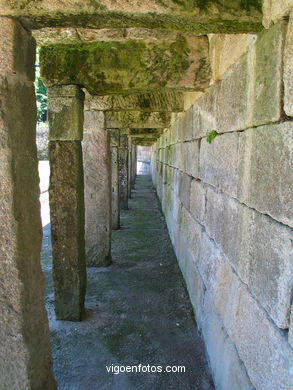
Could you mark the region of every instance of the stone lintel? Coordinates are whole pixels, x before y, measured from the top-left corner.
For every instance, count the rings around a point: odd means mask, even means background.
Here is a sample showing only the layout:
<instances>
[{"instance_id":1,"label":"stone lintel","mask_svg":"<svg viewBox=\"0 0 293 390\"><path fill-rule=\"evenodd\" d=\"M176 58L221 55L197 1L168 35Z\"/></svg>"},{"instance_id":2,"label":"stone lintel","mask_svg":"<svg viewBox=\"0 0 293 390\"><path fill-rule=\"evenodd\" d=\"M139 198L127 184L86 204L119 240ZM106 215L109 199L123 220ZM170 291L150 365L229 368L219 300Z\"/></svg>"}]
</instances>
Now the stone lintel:
<instances>
[{"instance_id":1,"label":"stone lintel","mask_svg":"<svg viewBox=\"0 0 293 390\"><path fill-rule=\"evenodd\" d=\"M170 90L171 91L142 93L136 93L124 95L92 96L85 91L86 98L85 101L85 106L87 110L119 111L123 111L164 112L180 112L184 110L185 97L183 92Z\"/></svg>"},{"instance_id":2,"label":"stone lintel","mask_svg":"<svg viewBox=\"0 0 293 390\"><path fill-rule=\"evenodd\" d=\"M60 2L49 0L44 0L36 7L34 2L15 1L12 8L7 0L0 0L1 14L18 17L24 25L31 29L37 29L45 27L68 27L107 28L150 27L159 29L191 32L196 34L219 33L237 33L258 32L262 27L261 21L262 17L260 0L253 1L251 5L240 0L219 2L215 0L211 0L207 6L197 6L193 3L185 2L180 3L175 0L160 3L155 0L139 2L109 2L109 0L100 1L93 4L90 0L81 2L75 2L68 0Z\"/></svg>"},{"instance_id":3,"label":"stone lintel","mask_svg":"<svg viewBox=\"0 0 293 390\"><path fill-rule=\"evenodd\" d=\"M156 112L148 113L137 111L133 111L125 112L121 111L117 112L113 111L107 111L106 114L106 126L108 129L113 128L117 128L124 129L122 128L137 129L148 129L150 128L155 129L160 128L158 129L166 128L170 127L171 121L171 113L161 112Z\"/></svg>"},{"instance_id":4,"label":"stone lintel","mask_svg":"<svg viewBox=\"0 0 293 390\"><path fill-rule=\"evenodd\" d=\"M49 136L49 140L54 141L60 140L67 141L80 141L83 137L83 128L84 114L83 110L84 94L78 86L74 85L67 85L63 86L56 86L48 88L48 118L50 127Z\"/></svg>"},{"instance_id":5,"label":"stone lintel","mask_svg":"<svg viewBox=\"0 0 293 390\"><path fill-rule=\"evenodd\" d=\"M156 90L165 91L173 90L182 91L189 90L200 91L205 90L209 85L210 77L209 44L207 36L200 36L177 34L176 39L169 41L146 41L142 39L131 39L125 42L117 41L99 41L87 43L75 44L51 45L42 47L40 53L41 75L46 86L74 84L82 85L92 95L111 95L137 93L141 94ZM140 101L140 105L149 105L149 99Z\"/></svg>"}]
</instances>

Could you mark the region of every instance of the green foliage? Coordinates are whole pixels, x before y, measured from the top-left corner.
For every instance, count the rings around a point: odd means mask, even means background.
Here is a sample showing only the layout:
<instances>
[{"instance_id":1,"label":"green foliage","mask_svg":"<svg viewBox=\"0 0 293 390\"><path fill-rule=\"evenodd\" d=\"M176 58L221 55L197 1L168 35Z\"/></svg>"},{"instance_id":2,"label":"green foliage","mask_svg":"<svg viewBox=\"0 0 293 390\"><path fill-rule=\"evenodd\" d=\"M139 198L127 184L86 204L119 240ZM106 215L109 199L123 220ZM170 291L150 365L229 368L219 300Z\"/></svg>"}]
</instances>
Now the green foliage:
<instances>
[{"instance_id":1,"label":"green foliage","mask_svg":"<svg viewBox=\"0 0 293 390\"><path fill-rule=\"evenodd\" d=\"M211 144L211 142L215 139L218 134L219 133L215 130L212 130L206 134L207 138L208 139L206 139L209 144Z\"/></svg>"},{"instance_id":2,"label":"green foliage","mask_svg":"<svg viewBox=\"0 0 293 390\"><path fill-rule=\"evenodd\" d=\"M40 77L39 58L39 54L37 50L37 54L36 65L35 64L36 70L35 89L37 104L37 122L45 122L47 119L47 101L48 103L47 95L47 91Z\"/></svg>"}]
</instances>

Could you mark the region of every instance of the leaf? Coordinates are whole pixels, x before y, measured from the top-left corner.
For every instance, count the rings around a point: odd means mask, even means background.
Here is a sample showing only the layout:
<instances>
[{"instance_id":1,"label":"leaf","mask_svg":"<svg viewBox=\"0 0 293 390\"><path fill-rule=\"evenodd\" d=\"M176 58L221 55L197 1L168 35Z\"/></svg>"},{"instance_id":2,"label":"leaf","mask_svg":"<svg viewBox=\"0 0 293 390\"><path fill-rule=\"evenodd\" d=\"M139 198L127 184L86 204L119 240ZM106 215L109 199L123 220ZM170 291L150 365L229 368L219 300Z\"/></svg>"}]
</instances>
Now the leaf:
<instances>
[{"instance_id":1,"label":"leaf","mask_svg":"<svg viewBox=\"0 0 293 390\"><path fill-rule=\"evenodd\" d=\"M215 139L218 134L219 133L215 130L213 130L211 131L206 134L207 138L208 139L206 139L209 144L211 144L211 142Z\"/></svg>"}]
</instances>

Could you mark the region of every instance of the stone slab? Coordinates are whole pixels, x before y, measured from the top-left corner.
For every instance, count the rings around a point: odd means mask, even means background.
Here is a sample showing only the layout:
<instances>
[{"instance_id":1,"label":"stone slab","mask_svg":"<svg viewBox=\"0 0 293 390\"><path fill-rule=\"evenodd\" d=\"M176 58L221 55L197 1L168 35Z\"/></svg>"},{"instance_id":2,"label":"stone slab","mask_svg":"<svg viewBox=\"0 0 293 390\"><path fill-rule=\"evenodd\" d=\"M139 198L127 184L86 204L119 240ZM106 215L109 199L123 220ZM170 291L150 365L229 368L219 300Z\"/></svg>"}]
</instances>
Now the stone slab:
<instances>
[{"instance_id":1,"label":"stone slab","mask_svg":"<svg viewBox=\"0 0 293 390\"><path fill-rule=\"evenodd\" d=\"M251 64L254 68L253 75L252 94L249 98L252 105L252 116L249 126L256 126L277 121L281 118L282 79L282 51L284 35L284 22L279 22L269 29L260 33L253 49L253 63Z\"/></svg>"},{"instance_id":2,"label":"stone slab","mask_svg":"<svg viewBox=\"0 0 293 390\"><path fill-rule=\"evenodd\" d=\"M184 107L184 92L168 91L164 92L156 91L143 94L135 93L134 94L105 96L92 96L87 93L85 103L86 109L91 110L116 111L132 111L155 112L172 112L183 111Z\"/></svg>"},{"instance_id":3,"label":"stone slab","mask_svg":"<svg viewBox=\"0 0 293 390\"><path fill-rule=\"evenodd\" d=\"M284 329L288 328L291 304L291 293L293 273L292 255L293 256L291 241L292 237L292 229L277 222L271 218L241 204L237 201L211 188L206 193L207 200L205 220L204 224L209 234L223 251L241 279L248 286L252 293L278 327Z\"/></svg>"},{"instance_id":4,"label":"stone slab","mask_svg":"<svg viewBox=\"0 0 293 390\"><path fill-rule=\"evenodd\" d=\"M179 198L182 203L186 209L187 210L189 211L190 205L190 190L192 177L180 171L179 174L178 192Z\"/></svg>"},{"instance_id":5,"label":"stone slab","mask_svg":"<svg viewBox=\"0 0 293 390\"><path fill-rule=\"evenodd\" d=\"M209 268L213 271L205 274L209 276L205 279L206 289L205 303L206 307L212 307L214 305L219 316L227 333L237 349L240 358L244 364L250 379L255 388L263 390L268 389L280 389L289 390L293 384L293 380L291 371L292 363L292 350L289 345L283 332L275 326L264 310L259 305L247 288L240 280L229 264L226 258L219 251L214 242L207 237L203 232L201 251L202 254L207 253L204 261L201 262L201 272L206 272L204 266ZM279 375L273 375L276 371Z\"/></svg>"},{"instance_id":6,"label":"stone slab","mask_svg":"<svg viewBox=\"0 0 293 390\"><path fill-rule=\"evenodd\" d=\"M239 178L238 157L239 133L231 133L227 134L222 134L217 136L210 144L205 139L201 140L199 163L199 176L201 180L214 186L235 197L237 196L237 189Z\"/></svg>"},{"instance_id":7,"label":"stone slab","mask_svg":"<svg viewBox=\"0 0 293 390\"><path fill-rule=\"evenodd\" d=\"M278 124L263 126L256 129L250 129L241 134L239 146L239 180L238 193L237 197L244 203L258 210L263 213L271 215L275 219L283 223L293 227L292 177L293 167L293 122L289 122L291 121Z\"/></svg>"},{"instance_id":8,"label":"stone slab","mask_svg":"<svg viewBox=\"0 0 293 390\"><path fill-rule=\"evenodd\" d=\"M110 111L106 113L106 125L108 129L115 128L123 128L142 129L146 129L150 128L154 129L157 128L161 129L164 128L169 127L171 117L170 113L158 112L147 113L137 111L133 111L125 112L121 111L115 112Z\"/></svg>"},{"instance_id":9,"label":"stone slab","mask_svg":"<svg viewBox=\"0 0 293 390\"><path fill-rule=\"evenodd\" d=\"M197 180L193 179L191 182L190 203L190 213L201 223L203 222L205 213L206 196L206 192L205 188L201 182Z\"/></svg>"},{"instance_id":10,"label":"stone slab","mask_svg":"<svg viewBox=\"0 0 293 390\"><path fill-rule=\"evenodd\" d=\"M92 95L105 95L149 92L156 90L165 90L174 89L179 91L186 90L202 90L209 86L210 71L208 49L208 39L204 36L187 36L177 34L176 39L172 41L159 41L129 40L125 42L115 41L99 41L75 45L57 45L43 46L40 51L41 74L44 82L47 87L55 85L72 84L82 85Z\"/></svg>"},{"instance_id":11,"label":"stone slab","mask_svg":"<svg viewBox=\"0 0 293 390\"><path fill-rule=\"evenodd\" d=\"M284 52L284 72L283 76L284 90L284 107L285 113L289 116L293 117L293 98L292 100L293 92L293 77L292 73L293 51L293 11L291 11L288 25L287 29L285 45ZM292 8L293 6L293 0L292 2Z\"/></svg>"}]
</instances>

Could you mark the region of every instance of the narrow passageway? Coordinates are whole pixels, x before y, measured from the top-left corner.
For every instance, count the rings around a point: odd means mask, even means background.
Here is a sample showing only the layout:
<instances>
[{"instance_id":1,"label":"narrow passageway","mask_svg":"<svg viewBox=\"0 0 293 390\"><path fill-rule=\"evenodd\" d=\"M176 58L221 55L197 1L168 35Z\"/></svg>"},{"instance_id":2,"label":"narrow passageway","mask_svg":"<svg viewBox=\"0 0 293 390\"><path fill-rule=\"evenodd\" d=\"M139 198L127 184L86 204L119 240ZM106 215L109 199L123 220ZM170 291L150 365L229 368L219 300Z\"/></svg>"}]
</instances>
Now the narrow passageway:
<instances>
[{"instance_id":1,"label":"narrow passageway","mask_svg":"<svg viewBox=\"0 0 293 390\"><path fill-rule=\"evenodd\" d=\"M137 176L136 182L129 205L129 210L121 212L121 229L113 232L112 252L113 264L106 268L88 268L88 284L86 300L86 318L81 322L55 321L51 275L51 258L49 242L49 224L45 228L45 237L43 245L42 260L47 282L46 291L47 295L46 302L49 315L55 374L59 389L98 390L177 389L194 389L205 390L214 389L204 353L204 346L197 332L192 310L168 235L163 216L147 170L147 163L142 169L146 174ZM167 366L185 366L185 373L170 373L140 372L113 374L113 366L148 366L162 366L163 372ZM109 365L110 373L106 372Z\"/></svg>"}]
</instances>

